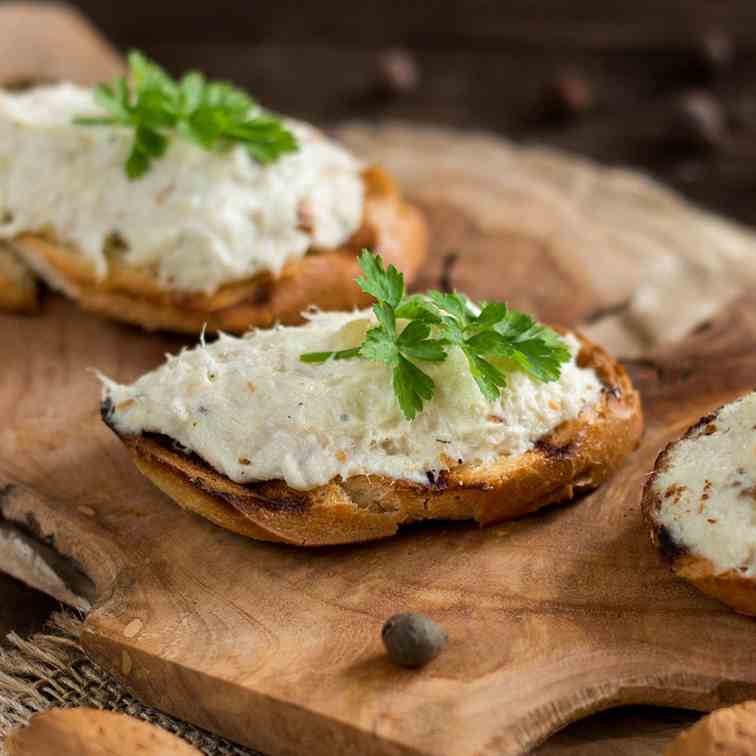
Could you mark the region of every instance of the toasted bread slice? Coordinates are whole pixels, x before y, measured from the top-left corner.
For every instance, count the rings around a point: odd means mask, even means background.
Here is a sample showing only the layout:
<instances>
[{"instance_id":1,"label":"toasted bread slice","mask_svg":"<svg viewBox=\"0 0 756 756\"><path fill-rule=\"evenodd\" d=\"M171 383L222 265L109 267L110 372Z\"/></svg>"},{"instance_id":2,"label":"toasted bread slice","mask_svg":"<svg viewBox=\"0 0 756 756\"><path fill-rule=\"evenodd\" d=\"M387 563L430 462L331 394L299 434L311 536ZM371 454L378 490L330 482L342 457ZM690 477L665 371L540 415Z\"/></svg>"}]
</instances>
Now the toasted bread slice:
<instances>
[{"instance_id":1,"label":"toasted bread slice","mask_svg":"<svg viewBox=\"0 0 756 756\"><path fill-rule=\"evenodd\" d=\"M115 258L110 260L108 277L101 281L82 257L53 240L25 234L14 240L14 246L20 255L47 283L79 302L84 309L139 325L147 329L197 333L205 326L208 330L241 333L252 327L267 327L277 322L291 324L302 322L301 312L313 304L323 310L350 309L366 304L369 299L353 281L359 274L357 257L362 247L369 246L403 271L407 280L412 280L426 256L427 232L425 221L418 210L402 200L393 181L376 167L363 172L366 190L363 223L357 233L342 247L328 250L313 249L303 258L285 266L279 278L264 273L245 281L229 283L212 295L175 292L162 288L152 270L128 267Z\"/></svg>"},{"instance_id":2,"label":"toasted bread slice","mask_svg":"<svg viewBox=\"0 0 756 756\"><path fill-rule=\"evenodd\" d=\"M705 593L722 601L741 613L756 616L756 477L756 391L705 416L689 429L683 437L667 446L658 456L653 473L646 483L642 501L643 513L651 529L651 539L676 575L689 581Z\"/></svg>"},{"instance_id":3,"label":"toasted bread slice","mask_svg":"<svg viewBox=\"0 0 756 756\"><path fill-rule=\"evenodd\" d=\"M742 703L719 709L699 720L695 725L679 734L668 746L662 756L747 756L756 752L756 701L747 701Z\"/></svg>"},{"instance_id":4,"label":"toasted bread slice","mask_svg":"<svg viewBox=\"0 0 756 756\"><path fill-rule=\"evenodd\" d=\"M0 243L0 310L21 313L32 313L38 310L38 293L36 279L31 270L20 261L10 245Z\"/></svg>"},{"instance_id":5,"label":"toasted bread slice","mask_svg":"<svg viewBox=\"0 0 756 756\"><path fill-rule=\"evenodd\" d=\"M440 474L427 485L374 475L332 479L328 484L304 491L293 489L280 480L241 485L214 470L198 456L180 453L171 439L160 435L121 436L140 471L179 504L225 528L256 539L308 546L361 542L395 535L400 525L424 519L474 519L484 525L515 518L601 485L637 445L643 428L640 400L622 366L593 344L582 338L578 366L594 368L603 386L599 401L573 420L562 424L522 455L501 457L493 466L458 465ZM109 423L112 405L106 399L102 417Z\"/></svg>"}]
</instances>

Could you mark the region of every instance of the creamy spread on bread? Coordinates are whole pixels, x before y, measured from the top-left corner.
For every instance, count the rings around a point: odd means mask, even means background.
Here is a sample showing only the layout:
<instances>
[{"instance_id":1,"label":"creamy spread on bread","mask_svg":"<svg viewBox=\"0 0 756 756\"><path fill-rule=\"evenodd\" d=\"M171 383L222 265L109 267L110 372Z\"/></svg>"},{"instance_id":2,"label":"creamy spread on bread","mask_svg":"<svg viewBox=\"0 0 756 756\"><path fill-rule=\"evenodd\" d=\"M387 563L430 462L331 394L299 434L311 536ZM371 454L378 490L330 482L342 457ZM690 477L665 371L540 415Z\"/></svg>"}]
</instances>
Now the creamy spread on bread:
<instances>
[{"instance_id":1,"label":"creamy spread on bread","mask_svg":"<svg viewBox=\"0 0 756 756\"><path fill-rule=\"evenodd\" d=\"M246 279L260 272L280 273L286 263L300 258L311 248L334 248L349 239L362 223L364 199L361 165L353 156L312 127L293 120L283 121L298 139L299 149L265 165L256 162L239 144L224 152L208 151L182 139L172 139L167 152L141 179L130 181L123 170L134 132L122 127L88 128L73 124L74 117L100 114L91 91L68 83L32 89L23 93L0 92L0 239L10 239L24 233L45 235L68 247L100 278L107 276L109 256L117 253L125 264L150 270L166 289L212 293L225 283Z\"/></svg>"},{"instance_id":2,"label":"creamy spread on bread","mask_svg":"<svg viewBox=\"0 0 756 756\"><path fill-rule=\"evenodd\" d=\"M102 378L110 422L122 437L155 432L169 437L183 450L194 452L214 468L236 482L283 479L291 488L310 489L340 476L376 475L428 484L437 472L460 464L485 465L504 455L520 455L563 422L572 420L598 401L603 387L595 371L575 364L580 342L571 334L564 337L573 359L563 364L559 380L539 383L521 371L508 372L508 385L496 402L486 401L471 375L461 349L451 346L447 360L440 363L422 363L436 385L436 394L412 422L403 417L392 389L390 368L382 363L357 359L333 360L317 365L301 362L302 353L346 349L359 345L374 322L371 311L311 313L307 325L252 332L241 338L222 335L215 341L169 357L164 365L127 386Z\"/></svg>"},{"instance_id":3,"label":"creamy spread on bread","mask_svg":"<svg viewBox=\"0 0 756 756\"><path fill-rule=\"evenodd\" d=\"M659 506L651 511L657 524L664 527L672 543L692 554L706 558L711 562L717 575L734 569L744 576L756 576L756 429L756 392L723 407L716 415L705 418L685 437L668 448L661 459L651 489Z\"/></svg>"}]
</instances>

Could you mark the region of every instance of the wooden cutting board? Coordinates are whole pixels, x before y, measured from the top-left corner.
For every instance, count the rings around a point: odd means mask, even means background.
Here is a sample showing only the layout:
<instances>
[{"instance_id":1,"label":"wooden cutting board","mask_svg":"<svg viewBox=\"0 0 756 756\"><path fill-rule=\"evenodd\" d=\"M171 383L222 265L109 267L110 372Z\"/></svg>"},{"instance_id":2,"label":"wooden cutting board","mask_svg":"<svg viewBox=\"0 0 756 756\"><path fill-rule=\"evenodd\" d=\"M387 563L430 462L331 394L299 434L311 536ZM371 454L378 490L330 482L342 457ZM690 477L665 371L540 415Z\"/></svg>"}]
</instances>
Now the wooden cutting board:
<instances>
[{"instance_id":1,"label":"wooden cutting board","mask_svg":"<svg viewBox=\"0 0 756 756\"><path fill-rule=\"evenodd\" d=\"M123 448L98 419L98 387L88 365L126 380L155 365L180 342L93 319L57 297L48 298L41 318L0 317L3 370L0 379L0 478L2 519L24 526L80 566L94 581L95 608L87 617L83 646L147 703L270 754L520 754L568 722L596 710L628 702L707 708L756 694L756 634L752 620L737 616L672 577L653 552L638 512L638 495L658 449L699 415L756 383L756 299L744 300L685 344L632 367L646 403L648 430L642 448L608 485L581 501L515 523L484 529L465 524L417 526L384 543L309 551L246 541L178 509L135 472ZM410 672L391 667L381 650L380 626L390 614L404 610L426 611L446 627L452 641L444 654L424 671Z\"/></svg>"}]
</instances>

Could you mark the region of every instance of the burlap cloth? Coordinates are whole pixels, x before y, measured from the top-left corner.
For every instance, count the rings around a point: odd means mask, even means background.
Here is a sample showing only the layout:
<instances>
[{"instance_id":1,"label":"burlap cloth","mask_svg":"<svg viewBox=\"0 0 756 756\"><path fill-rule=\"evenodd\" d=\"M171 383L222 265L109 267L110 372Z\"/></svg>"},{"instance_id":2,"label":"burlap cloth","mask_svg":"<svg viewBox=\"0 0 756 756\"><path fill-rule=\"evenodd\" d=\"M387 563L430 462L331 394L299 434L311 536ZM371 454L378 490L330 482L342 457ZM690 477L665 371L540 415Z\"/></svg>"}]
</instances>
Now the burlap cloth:
<instances>
[{"instance_id":1,"label":"burlap cloth","mask_svg":"<svg viewBox=\"0 0 756 756\"><path fill-rule=\"evenodd\" d=\"M6 755L1 741L10 730L29 721L34 714L55 707L74 708L83 706L122 712L156 725L182 738L209 756L261 756L259 754L141 704L117 682L87 657L78 641L83 623L82 617L70 612L59 612L52 617L45 632L26 640L11 632L7 637L7 648L0 648L0 755Z\"/></svg>"}]
</instances>

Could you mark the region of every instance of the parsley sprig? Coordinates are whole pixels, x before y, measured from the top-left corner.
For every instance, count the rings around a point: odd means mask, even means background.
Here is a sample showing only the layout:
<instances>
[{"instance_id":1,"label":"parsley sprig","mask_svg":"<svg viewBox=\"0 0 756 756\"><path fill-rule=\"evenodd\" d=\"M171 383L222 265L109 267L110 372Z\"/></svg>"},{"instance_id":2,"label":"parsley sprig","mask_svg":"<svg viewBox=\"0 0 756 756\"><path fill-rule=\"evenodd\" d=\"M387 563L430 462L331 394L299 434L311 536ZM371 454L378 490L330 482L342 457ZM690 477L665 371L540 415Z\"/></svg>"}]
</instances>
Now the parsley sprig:
<instances>
[{"instance_id":1,"label":"parsley sprig","mask_svg":"<svg viewBox=\"0 0 756 756\"><path fill-rule=\"evenodd\" d=\"M178 136L210 151L223 151L235 144L242 144L253 159L265 164L298 149L297 139L280 120L260 109L248 95L227 82L210 82L199 72L189 72L177 81L141 53L134 51L128 55L129 76L118 77L112 84L99 84L94 91L94 99L109 115L75 118L75 124L86 126L120 125L134 130L132 146L125 166L127 176L133 181L148 172L153 162L164 155L172 137Z\"/></svg>"},{"instance_id":2,"label":"parsley sprig","mask_svg":"<svg viewBox=\"0 0 756 756\"><path fill-rule=\"evenodd\" d=\"M413 361L440 362L448 358L449 348L458 347L465 356L472 376L485 398L494 402L507 384L506 369L522 369L537 380L547 382L559 379L562 364L570 359L570 351L557 333L521 312L509 309L505 303L489 302L476 305L463 294L434 291L407 296L403 275L391 264L385 270L381 258L364 249L359 260L363 275L357 279L358 286L377 300L373 307L378 325L368 330L362 345L340 351L305 353L299 358L304 362L311 363L358 358L383 362L391 368L393 389L403 414L410 421L422 410L424 402L433 398L435 387L434 380ZM401 331L397 327L397 320L409 321Z\"/></svg>"}]
</instances>

